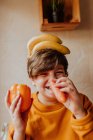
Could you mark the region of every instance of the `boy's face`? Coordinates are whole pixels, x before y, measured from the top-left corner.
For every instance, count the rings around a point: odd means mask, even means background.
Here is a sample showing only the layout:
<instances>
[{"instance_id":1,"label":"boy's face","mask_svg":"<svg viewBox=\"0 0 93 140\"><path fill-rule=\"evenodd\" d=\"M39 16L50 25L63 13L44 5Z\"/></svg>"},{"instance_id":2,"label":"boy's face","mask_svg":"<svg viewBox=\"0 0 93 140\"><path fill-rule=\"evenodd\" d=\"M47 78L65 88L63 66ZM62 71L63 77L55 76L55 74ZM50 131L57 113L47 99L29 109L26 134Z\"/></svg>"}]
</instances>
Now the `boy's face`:
<instances>
[{"instance_id":1,"label":"boy's face","mask_svg":"<svg viewBox=\"0 0 93 140\"><path fill-rule=\"evenodd\" d=\"M51 99L55 99L55 97L52 90L50 86L50 80L55 79L56 79L60 78L68 75L65 74L64 67L62 65L58 65L54 70L51 70L44 72L41 73L34 78L32 79L37 88L39 92L39 94L42 94L43 96L44 97L51 100Z\"/></svg>"}]
</instances>

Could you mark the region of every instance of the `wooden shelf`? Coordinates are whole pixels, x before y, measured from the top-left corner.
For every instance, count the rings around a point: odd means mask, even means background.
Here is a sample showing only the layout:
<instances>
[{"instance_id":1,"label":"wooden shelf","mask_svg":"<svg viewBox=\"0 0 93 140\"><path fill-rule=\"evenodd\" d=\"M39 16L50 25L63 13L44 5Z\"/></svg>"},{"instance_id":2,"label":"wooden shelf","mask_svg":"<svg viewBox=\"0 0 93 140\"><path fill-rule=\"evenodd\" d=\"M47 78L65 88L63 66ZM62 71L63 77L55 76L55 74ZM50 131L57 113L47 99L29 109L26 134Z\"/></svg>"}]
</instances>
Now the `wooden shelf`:
<instances>
[{"instance_id":1,"label":"wooden shelf","mask_svg":"<svg viewBox=\"0 0 93 140\"><path fill-rule=\"evenodd\" d=\"M58 22L60 21L54 22L51 20L50 22L48 16L47 17L48 13L49 12L46 12L50 10L46 10L47 6L47 2L48 3L50 2L47 0L39 0L40 2L40 30L43 31L55 31L68 30L72 30L76 28L80 23L80 11L79 0L65 0L64 13L64 21ZM70 17L69 20L66 18Z\"/></svg>"}]
</instances>

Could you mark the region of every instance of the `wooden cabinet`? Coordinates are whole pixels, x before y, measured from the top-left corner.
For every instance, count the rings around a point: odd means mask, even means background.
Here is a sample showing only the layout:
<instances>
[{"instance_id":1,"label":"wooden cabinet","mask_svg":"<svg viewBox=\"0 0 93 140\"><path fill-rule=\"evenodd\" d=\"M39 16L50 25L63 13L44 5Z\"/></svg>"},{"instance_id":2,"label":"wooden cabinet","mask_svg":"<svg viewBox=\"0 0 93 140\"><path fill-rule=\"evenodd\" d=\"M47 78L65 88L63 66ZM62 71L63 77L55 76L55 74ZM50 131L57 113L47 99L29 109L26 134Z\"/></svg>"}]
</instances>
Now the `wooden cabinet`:
<instances>
[{"instance_id":1,"label":"wooden cabinet","mask_svg":"<svg viewBox=\"0 0 93 140\"><path fill-rule=\"evenodd\" d=\"M54 0L55 1L57 2L58 1L57 5L57 7L55 3L53 3L53 0L43 0L39 0L40 6L40 30L43 31L53 31L70 30L75 29L80 23L80 11L79 0Z\"/></svg>"}]
</instances>

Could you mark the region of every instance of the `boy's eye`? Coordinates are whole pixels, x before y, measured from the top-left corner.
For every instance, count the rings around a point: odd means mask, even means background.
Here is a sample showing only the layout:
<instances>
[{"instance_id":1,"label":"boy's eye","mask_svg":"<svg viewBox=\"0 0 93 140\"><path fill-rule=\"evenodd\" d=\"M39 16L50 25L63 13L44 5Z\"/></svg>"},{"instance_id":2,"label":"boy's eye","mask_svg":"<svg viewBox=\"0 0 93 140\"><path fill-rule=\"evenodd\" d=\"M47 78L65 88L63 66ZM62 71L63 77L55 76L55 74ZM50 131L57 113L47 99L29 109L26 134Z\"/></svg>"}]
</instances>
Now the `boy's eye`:
<instances>
[{"instance_id":1,"label":"boy's eye","mask_svg":"<svg viewBox=\"0 0 93 140\"><path fill-rule=\"evenodd\" d=\"M46 73L42 73L42 74L39 75L41 76L46 76L47 74Z\"/></svg>"},{"instance_id":2,"label":"boy's eye","mask_svg":"<svg viewBox=\"0 0 93 140\"><path fill-rule=\"evenodd\" d=\"M44 77L48 74L44 73L41 73L36 76L38 77Z\"/></svg>"},{"instance_id":3,"label":"boy's eye","mask_svg":"<svg viewBox=\"0 0 93 140\"><path fill-rule=\"evenodd\" d=\"M58 73L57 71L55 75L56 77L57 78L60 76L64 76L64 71L58 71Z\"/></svg>"},{"instance_id":4,"label":"boy's eye","mask_svg":"<svg viewBox=\"0 0 93 140\"><path fill-rule=\"evenodd\" d=\"M65 73L63 71L60 71L56 72L56 74L60 74Z\"/></svg>"}]
</instances>

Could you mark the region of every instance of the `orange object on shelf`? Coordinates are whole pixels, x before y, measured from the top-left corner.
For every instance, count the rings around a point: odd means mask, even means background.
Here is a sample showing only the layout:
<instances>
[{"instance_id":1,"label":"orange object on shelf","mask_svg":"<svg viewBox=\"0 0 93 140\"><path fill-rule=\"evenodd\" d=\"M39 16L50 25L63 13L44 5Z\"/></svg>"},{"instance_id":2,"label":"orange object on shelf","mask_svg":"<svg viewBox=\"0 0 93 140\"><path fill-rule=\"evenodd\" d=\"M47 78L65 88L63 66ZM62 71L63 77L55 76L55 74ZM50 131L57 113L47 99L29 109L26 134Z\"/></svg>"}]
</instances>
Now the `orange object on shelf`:
<instances>
[{"instance_id":1,"label":"orange object on shelf","mask_svg":"<svg viewBox=\"0 0 93 140\"><path fill-rule=\"evenodd\" d=\"M22 112L26 111L31 105L31 91L30 87L26 86L28 85L22 84L14 84L10 89L9 99L9 103L11 104L15 97L19 94L20 94L22 98L21 111Z\"/></svg>"}]
</instances>

